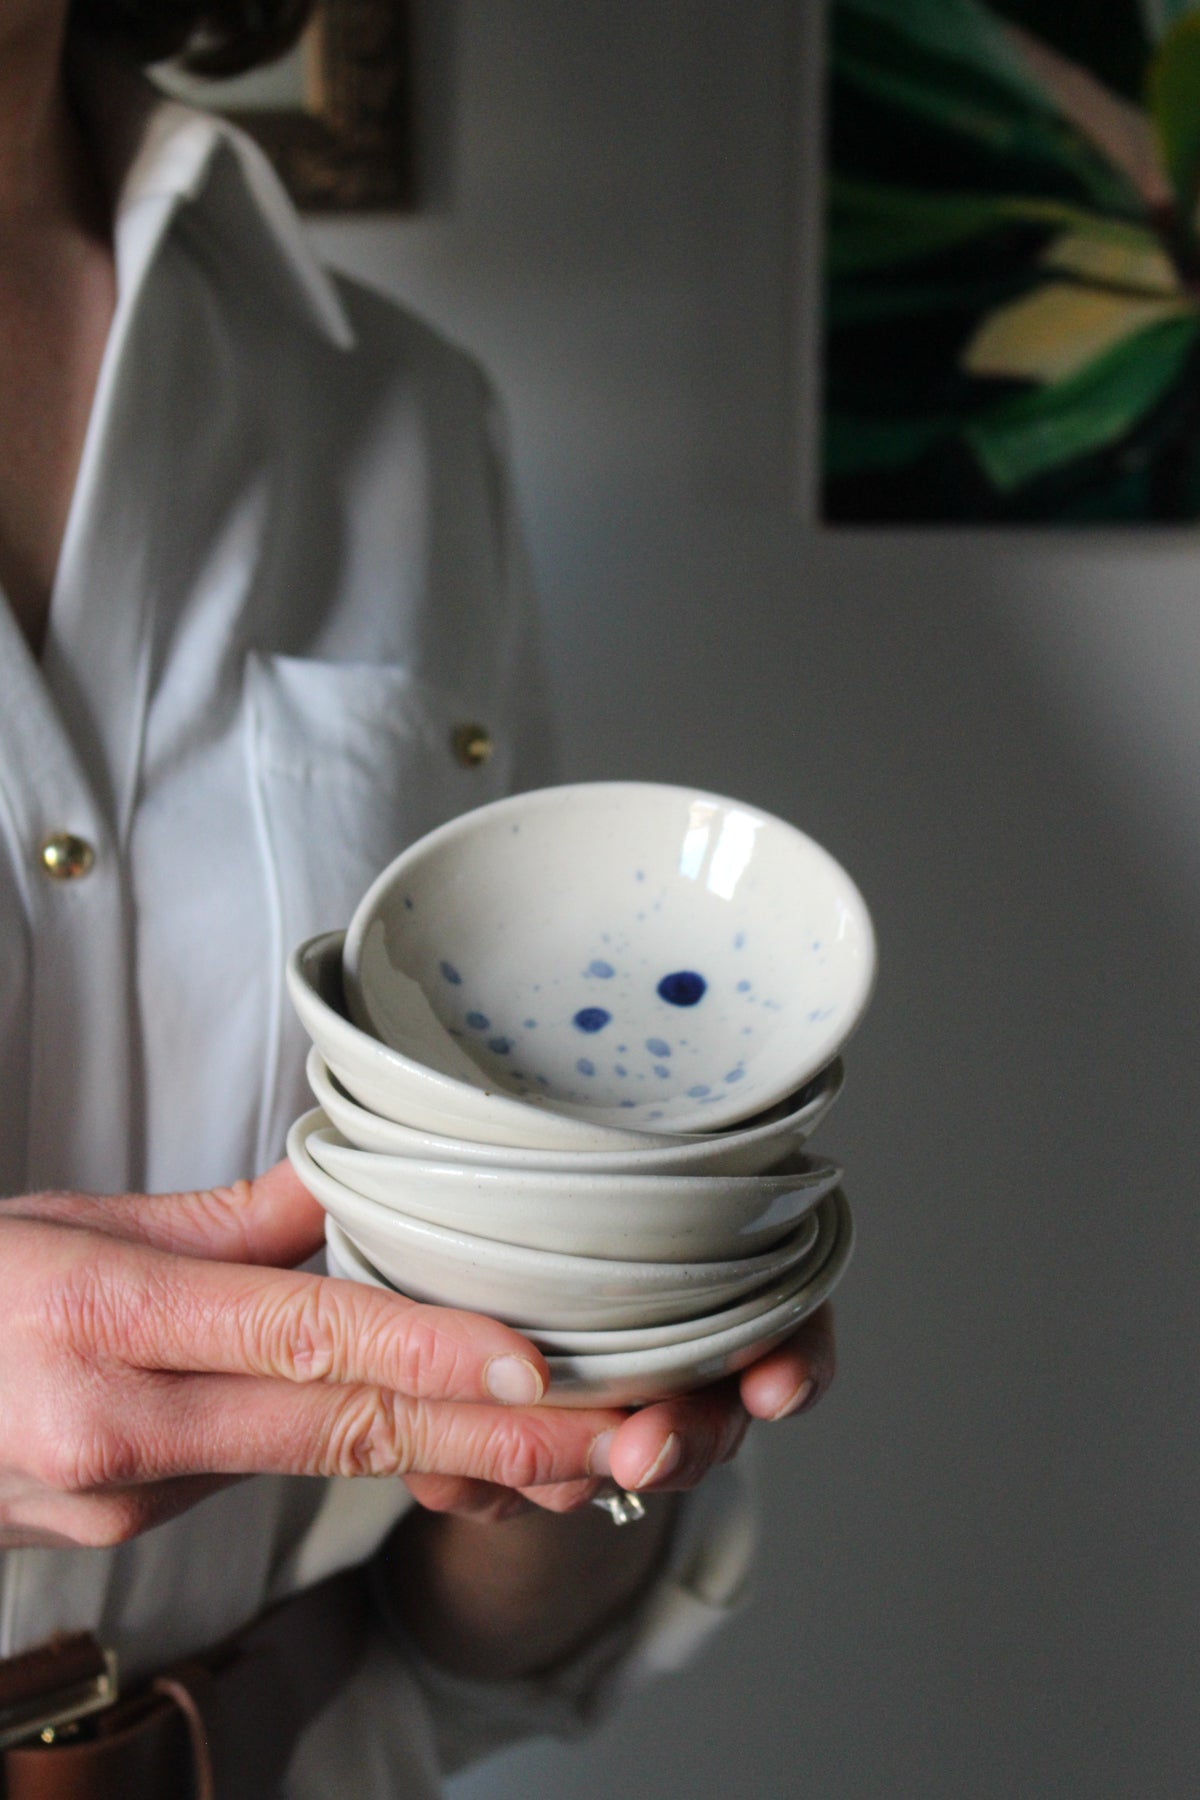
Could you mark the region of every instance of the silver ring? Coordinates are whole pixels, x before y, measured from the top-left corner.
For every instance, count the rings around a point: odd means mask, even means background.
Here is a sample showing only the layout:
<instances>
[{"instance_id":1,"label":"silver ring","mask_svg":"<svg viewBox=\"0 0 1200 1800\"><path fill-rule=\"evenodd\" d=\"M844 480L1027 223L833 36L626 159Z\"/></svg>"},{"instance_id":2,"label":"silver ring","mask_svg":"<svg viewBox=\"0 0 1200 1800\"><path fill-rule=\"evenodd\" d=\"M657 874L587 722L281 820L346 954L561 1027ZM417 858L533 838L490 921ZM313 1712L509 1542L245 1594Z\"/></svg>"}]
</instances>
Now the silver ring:
<instances>
[{"instance_id":1,"label":"silver ring","mask_svg":"<svg viewBox=\"0 0 1200 1800\"><path fill-rule=\"evenodd\" d=\"M596 1495L591 1503L607 1512L614 1526L621 1526L644 1519L646 1510L645 1505L638 1495L615 1487L612 1493Z\"/></svg>"}]
</instances>

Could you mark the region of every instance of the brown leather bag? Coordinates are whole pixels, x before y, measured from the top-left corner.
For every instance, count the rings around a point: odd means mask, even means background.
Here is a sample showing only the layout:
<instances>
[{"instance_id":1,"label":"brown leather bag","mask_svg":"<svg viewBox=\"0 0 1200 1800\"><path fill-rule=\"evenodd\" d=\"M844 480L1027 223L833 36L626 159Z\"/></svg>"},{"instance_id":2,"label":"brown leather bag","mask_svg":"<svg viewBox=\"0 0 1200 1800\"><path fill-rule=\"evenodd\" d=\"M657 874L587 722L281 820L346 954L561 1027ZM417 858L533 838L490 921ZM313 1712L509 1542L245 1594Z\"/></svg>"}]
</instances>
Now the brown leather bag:
<instances>
[{"instance_id":1,"label":"brown leather bag","mask_svg":"<svg viewBox=\"0 0 1200 1800\"><path fill-rule=\"evenodd\" d=\"M212 1649L167 1670L139 1690L81 1718L75 1726L48 1727L49 1743L37 1736L0 1752L4 1800L269 1800L277 1793L300 1735L348 1678L364 1647L372 1620L365 1571L355 1568L288 1599ZM106 1655L91 1634L79 1634L0 1664L0 1713L24 1706L31 1718L51 1716L55 1698L103 1681Z\"/></svg>"}]
</instances>

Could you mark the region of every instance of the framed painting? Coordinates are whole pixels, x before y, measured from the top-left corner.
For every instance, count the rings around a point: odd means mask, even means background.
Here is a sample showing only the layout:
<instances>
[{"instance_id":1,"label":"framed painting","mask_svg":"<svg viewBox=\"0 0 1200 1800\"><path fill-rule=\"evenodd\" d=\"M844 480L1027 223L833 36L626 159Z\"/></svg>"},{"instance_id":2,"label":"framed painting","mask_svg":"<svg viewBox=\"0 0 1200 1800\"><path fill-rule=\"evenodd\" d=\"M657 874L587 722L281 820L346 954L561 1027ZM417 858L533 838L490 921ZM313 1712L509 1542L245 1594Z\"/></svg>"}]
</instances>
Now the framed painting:
<instances>
[{"instance_id":1,"label":"framed painting","mask_svg":"<svg viewBox=\"0 0 1200 1800\"><path fill-rule=\"evenodd\" d=\"M1200 516L1200 3L1196 0L846 0L828 0L826 26L824 278L819 465L820 514L825 523L1090 523L1189 522Z\"/></svg>"},{"instance_id":2,"label":"framed painting","mask_svg":"<svg viewBox=\"0 0 1200 1800\"><path fill-rule=\"evenodd\" d=\"M417 158L414 0L319 0L311 23L296 50L270 67L222 82L190 77L171 67L154 71L161 85L189 101L221 112L251 134L268 153L297 204L306 211L408 210L417 202Z\"/></svg>"}]
</instances>

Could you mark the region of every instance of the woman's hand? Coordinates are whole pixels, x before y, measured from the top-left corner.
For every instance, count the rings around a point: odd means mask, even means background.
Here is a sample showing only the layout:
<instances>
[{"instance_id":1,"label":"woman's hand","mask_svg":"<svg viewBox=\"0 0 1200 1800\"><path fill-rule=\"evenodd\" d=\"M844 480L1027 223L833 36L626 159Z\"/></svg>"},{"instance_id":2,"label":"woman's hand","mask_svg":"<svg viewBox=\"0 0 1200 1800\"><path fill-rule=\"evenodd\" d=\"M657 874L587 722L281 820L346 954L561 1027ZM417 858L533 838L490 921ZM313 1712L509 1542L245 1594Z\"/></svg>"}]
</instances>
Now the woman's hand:
<instances>
[{"instance_id":1,"label":"woman's hand","mask_svg":"<svg viewBox=\"0 0 1200 1800\"><path fill-rule=\"evenodd\" d=\"M569 1411L536 1406L549 1376L542 1355L514 1330L480 1316L413 1303L360 1285L296 1272L323 1240L323 1215L286 1164L232 1188L169 1196L45 1194L0 1201L0 1545L115 1545L179 1512L234 1477L262 1472L304 1475L405 1475L510 1490L585 1483L603 1469L625 1415L611 1410ZM636 1445L654 1447L643 1425Z\"/></svg>"},{"instance_id":2,"label":"woman's hand","mask_svg":"<svg viewBox=\"0 0 1200 1800\"><path fill-rule=\"evenodd\" d=\"M714 1465L734 1457L752 1420L774 1421L812 1410L830 1387L837 1367L832 1307L826 1302L783 1344L737 1376L696 1393L648 1406L626 1418L593 1446L593 1468L607 1472L618 1485L630 1491L678 1491L695 1487ZM571 1512L595 1496L602 1484L595 1480L529 1488L522 1494L479 1482L426 1475L409 1475L407 1483L416 1498L430 1511L453 1513L487 1522L509 1518L532 1502L551 1511Z\"/></svg>"},{"instance_id":3,"label":"woman's hand","mask_svg":"<svg viewBox=\"0 0 1200 1800\"><path fill-rule=\"evenodd\" d=\"M648 1407L626 1419L597 1451L621 1486L648 1493L646 1522L618 1532L586 1504L598 1483L572 1482L513 1495L489 1484L429 1476L408 1476L408 1484L426 1508L408 1515L388 1539L380 1558L395 1609L413 1640L432 1661L460 1674L491 1680L515 1679L551 1669L624 1614L654 1579L669 1541L673 1512L670 1490L694 1487L715 1463L734 1455L752 1417L772 1421L814 1406L835 1373L832 1313L826 1304L806 1322L788 1342L730 1381L696 1394Z\"/></svg>"}]
</instances>

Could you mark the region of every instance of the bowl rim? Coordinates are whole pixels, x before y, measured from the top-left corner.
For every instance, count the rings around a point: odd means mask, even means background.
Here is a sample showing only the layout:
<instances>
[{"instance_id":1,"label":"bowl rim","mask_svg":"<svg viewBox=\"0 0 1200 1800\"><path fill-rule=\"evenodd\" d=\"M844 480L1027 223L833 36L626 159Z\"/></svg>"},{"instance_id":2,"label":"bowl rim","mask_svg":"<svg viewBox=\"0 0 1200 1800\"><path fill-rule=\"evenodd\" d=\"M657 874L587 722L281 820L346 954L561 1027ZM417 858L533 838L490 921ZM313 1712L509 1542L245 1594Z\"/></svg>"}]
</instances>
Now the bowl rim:
<instances>
[{"instance_id":1,"label":"bowl rim","mask_svg":"<svg viewBox=\"0 0 1200 1800\"><path fill-rule=\"evenodd\" d=\"M804 1254L794 1247L805 1226L804 1219L769 1248L743 1257L657 1261L643 1258L599 1258L564 1252L535 1250L421 1220L358 1195L318 1165L307 1150L307 1137L329 1122L321 1109L314 1107L294 1121L287 1135L287 1157L303 1184L325 1211L319 1190L323 1185L337 1191L338 1201L348 1209L377 1214L403 1236L434 1249L446 1250L518 1276L568 1279L574 1272L582 1276L589 1269L598 1280L630 1278L638 1270L636 1279L650 1287L686 1281L691 1270L701 1288L762 1269L764 1283Z\"/></svg>"},{"instance_id":2,"label":"bowl rim","mask_svg":"<svg viewBox=\"0 0 1200 1800\"><path fill-rule=\"evenodd\" d=\"M688 1342L740 1324L770 1311L798 1285L820 1240L820 1222L816 1208L808 1217L811 1241L808 1254L751 1295L720 1306L708 1314L653 1326L636 1327L624 1326L575 1331L564 1327L532 1327L523 1333L546 1355L631 1354ZM326 1215L326 1248L337 1258L365 1271L360 1275L342 1275L335 1269L329 1271L335 1278L360 1280L389 1292L404 1293L380 1273L332 1215ZM635 1345L610 1341L634 1337L652 1340Z\"/></svg>"},{"instance_id":3,"label":"bowl rim","mask_svg":"<svg viewBox=\"0 0 1200 1800\"><path fill-rule=\"evenodd\" d=\"M366 933L375 916L382 896L392 889L405 872L477 830L481 819L502 821L509 813L537 811L577 803L584 797L597 799L641 793L662 795L748 814L761 824L792 838L845 885L847 904L861 938L862 956L849 987L845 1022L814 1059L788 1075L771 1097L754 1104L754 1114L771 1106L840 1054L864 1017L874 991L878 960L876 933L864 897L848 871L829 850L801 828L755 805L708 790L684 785L644 781L601 781L553 785L502 797L455 816L409 844L375 877L357 904L344 934L342 954L343 982L350 1012L355 1012L359 960ZM551 1105L540 1096L507 1096L514 1104L533 1105L562 1117L618 1124L599 1117L606 1109L566 1101ZM722 1129L741 1122L737 1113L725 1115ZM356 1008L363 1010L361 995Z\"/></svg>"},{"instance_id":4,"label":"bowl rim","mask_svg":"<svg viewBox=\"0 0 1200 1800\"><path fill-rule=\"evenodd\" d=\"M372 1112L347 1091L314 1042L306 1057L305 1074L317 1102L328 1112L330 1095L336 1105L378 1125L430 1139L447 1152L465 1150L472 1166L486 1167L506 1164L530 1169L560 1172L565 1164L582 1157L594 1173L617 1172L593 1165L652 1155L664 1159L691 1147L721 1153L769 1140L777 1133L782 1141L802 1125L807 1126L802 1143L810 1138L839 1098L845 1083L845 1067L840 1055L795 1091L800 1094L821 1083L805 1102L779 1118L756 1115L756 1120L715 1133L675 1134L669 1145L652 1141L640 1146L588 1151L530 1146L523 1150L510 1146L465 1140L391 1120ZM375 1152L403 1157L408 1151ZM779 1107L767 1109L771 1116Z\"/></svg>"},{"instance_id":5,"label":"bowl rim","mask_svg":"<svg viewBox=\"0 0 1200 1800\"><path fill-rule=\"evenodd\" d=\"M839 1188L821 1205L831 1209L833 1220L827 1250L792 1291L765 1314L703 1337L644 1351L600 1352L593 1355L546 1355L552 1378L547 1398L554 1403L557 1377L560 1404L573 1389L580 1403L587 1404L589 1380L645 1380L670 1375L701 1361L715 1361L723 1365L700 1375L696 1386L705 1386L737 1368L747 1366L774 1345L782 1341L823 1303L842 1279L852 1259L856 1243L855 1221L845 1194Z\"/></svg>"},{"instance_id":6,"label":"bowl rim","mask_svg":"<svg viewBox=\"0 0 1200 1800\"><path fill-rule=\"evenodd\" d=\"M363 1149L345 1142L335 1123L325 1114L327 1125L307 1135L320 1138L323 1146L377 1172L415 1173L419 1177L448 1187L465 1179L485 1191L519 1185L533 1196L547 1199L560 1195L565 1185L584 1192L590 1199L602 1200L615 1193L614 1184L636 1183L640 1189L666 1190L677 1196L696 1195L700 1187L737 1196L815 1189L832 1190L845 1171L831 1159L799 1151L787 1161L802 1161L809 1166L735 1175L688 1172L675 1173L610 1171L573 1173L509 1166L464 1165Z\"/></svg>"},{"instance_id":7,"label":"bowl rim","mask_svg":"<svg viewBox=\"0 0 1200 1800\"><path fill-rule=\"evenodd\" d=\"M410 1058L364 1030L324 999L307 973L310 963L337 954L340 975L344 929L327 929L299 942L288 955L285 967L285 981L294 1006L308 1030L303 1014L306 1007L318 1012L331 1038L346 1044L348 1057L368 1057L376 1079L384 1079L389 1069L434 1102L441 1102L451 1113L460 1102L482 1129L507 1119L513 1121L514 1143L549 1149L546 1143L528 1145L533 1120L547 1122L560 1153L575 1148L594 1151L594 1134L614 1135L626 1142L611 1148L677 1147L680 1143L715 1137L718 1133L661 1132L573 1117L542 1103L537 1095L526 1099L458 1081Z\"/></svg>"}]
</instances>

